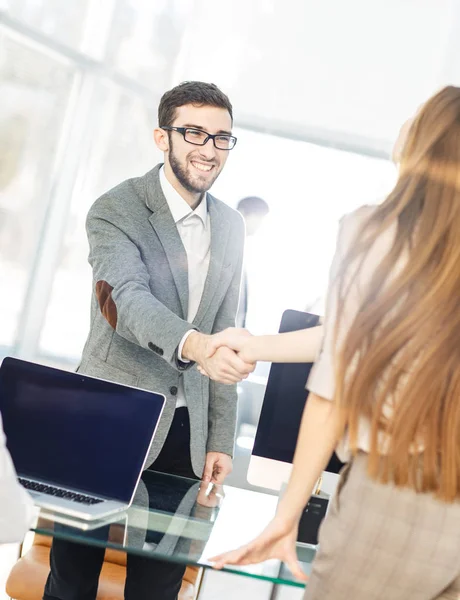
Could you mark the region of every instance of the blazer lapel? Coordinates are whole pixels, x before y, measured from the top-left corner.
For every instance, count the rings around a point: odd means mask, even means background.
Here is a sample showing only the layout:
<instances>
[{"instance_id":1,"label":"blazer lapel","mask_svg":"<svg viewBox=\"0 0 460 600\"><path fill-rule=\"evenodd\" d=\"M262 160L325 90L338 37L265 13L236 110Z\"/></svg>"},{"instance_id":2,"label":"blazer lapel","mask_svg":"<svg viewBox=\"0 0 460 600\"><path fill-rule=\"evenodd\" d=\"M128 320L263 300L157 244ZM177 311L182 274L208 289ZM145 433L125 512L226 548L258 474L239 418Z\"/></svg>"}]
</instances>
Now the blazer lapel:
<instances>
[{"instance_id":1,"label":"blazer lapel","mask_svg":"<svg viewBox=\"0 0 460 600\"><path fill-rule=\"evenodd\" d=\"M208 210L210 218L211 234L211 239L210 260L208 272L201 300L197 313L193 321L193 324L199 325L206 313L212 301L217 289L223 268L230 228L228 223L221 214L217 204L212 196L208 194Z\"/></svg>"},{"instance_id":2,"label":"blazer lapel","mask_svg":"<svg viewBox=\"0 0 460 600\"><path fill-rule=\"evenodd\" d=\"M172 274L174 281L180 300L183 314L182 317L187 321L189 299L188 278L188 264L186 252L170 210L162 190L159 178L159 172L161 165L159 165L145 175L145 192L146 204L153 214L148 218L159 239L164 249Z\"/></svg>"}]
</instances>

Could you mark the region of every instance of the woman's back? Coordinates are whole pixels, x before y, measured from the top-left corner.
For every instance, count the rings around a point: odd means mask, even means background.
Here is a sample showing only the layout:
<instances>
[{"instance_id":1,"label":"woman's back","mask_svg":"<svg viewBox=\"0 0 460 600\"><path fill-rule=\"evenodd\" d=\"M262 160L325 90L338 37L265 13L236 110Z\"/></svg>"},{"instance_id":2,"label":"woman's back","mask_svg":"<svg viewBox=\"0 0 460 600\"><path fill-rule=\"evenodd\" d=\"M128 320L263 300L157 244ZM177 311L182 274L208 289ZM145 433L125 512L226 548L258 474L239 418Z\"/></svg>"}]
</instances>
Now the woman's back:
<instances>
[{"instance_id":1,"label":"woman's back","mask_svg":"<svg viewBox=\"0 0 460 600\"><path fill-rule=\"evenodd\" d=\"M331 272L322 348L306 385L310 393L302 418L290 481L278 506L274 520L254 542L217 558L218 564L243 564L275 557L284 561L301 577L295 549L299 521L316 482L335 448L346 464L319 535L319 546L309 578L304 600L368 600L442 600L460 598L460 342L460 89L450 87L441 91L423 107L411 127L403 150L399 180L393 192L379 207L364 207L343 219Z\"/></svg>"},{"instance_id":2,"label":"woman's back","mask_svg":"<svg viewBox=\"0 0 460 600\"><path fill-rule=\"evenodd\" d=\"M332 288L329 301L326 345L333 354L336 382L335 395L348 426L350 447L353 453L361 448L363 419L368 426L369 473L384 482L390 478L398 485L408 485L422 491L432 491L445 500L454 500L460 492L460 305L460 88L449 87L441 91L422 108L412 125L403 151L399 178L394 190L382 205L357 211L344 220L333 270ZM416 452L423 449L422 465Z\"/></svg>"}]
</instances>

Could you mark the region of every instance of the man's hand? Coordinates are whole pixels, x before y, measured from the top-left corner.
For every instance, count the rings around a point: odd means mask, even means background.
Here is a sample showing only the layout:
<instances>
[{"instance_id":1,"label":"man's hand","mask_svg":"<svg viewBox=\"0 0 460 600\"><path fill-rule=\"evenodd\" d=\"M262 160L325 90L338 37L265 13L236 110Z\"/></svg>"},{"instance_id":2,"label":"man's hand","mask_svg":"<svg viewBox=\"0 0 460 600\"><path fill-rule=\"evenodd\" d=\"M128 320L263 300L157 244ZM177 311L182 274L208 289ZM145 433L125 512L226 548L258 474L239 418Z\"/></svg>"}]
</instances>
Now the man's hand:
<instances>
[{"instance_id":1,"label":"man's hand","mask_svg":"<svg viewBox=\"0 0 460 600\"><path fill-rule=\"evenodd\" d=\"M233 466L231 457L227 454L216 452L208 452L206 456L206 461L203 473L202 479L204 483L222 484L227 475L231 473Z\"/></svg>"},{"instance_id":2,"label":"man's hand","mask_svg":"<svg viewBox=\"0 0 460 600\"><path fill-rule=\"evenodd\" d=\"M205 374L211 379L217 382L227 384L234 384L246 379L249 374L255 370L255 363L248 363L243 360L232 350L226 347L220 347L215 351L211 345L211 341L214 336L208 336L194 331L187 339L182 350L182 356L187 359L195 361L201 368L201 372Z\"/></svg>"},{"instance_id":3,"label":"man's hand","mask_svg":"<svg viewBox=\"0 0 460 600\"><path fill-rule=\"evenodd\" d=\"M214 508L220 506L223 500L225 495L223 487L221 485L215 484L209 485L209 483L202 482L200 486L197 498L197 504L204 507L210 508Z\"/></svg>"}]
</instances>

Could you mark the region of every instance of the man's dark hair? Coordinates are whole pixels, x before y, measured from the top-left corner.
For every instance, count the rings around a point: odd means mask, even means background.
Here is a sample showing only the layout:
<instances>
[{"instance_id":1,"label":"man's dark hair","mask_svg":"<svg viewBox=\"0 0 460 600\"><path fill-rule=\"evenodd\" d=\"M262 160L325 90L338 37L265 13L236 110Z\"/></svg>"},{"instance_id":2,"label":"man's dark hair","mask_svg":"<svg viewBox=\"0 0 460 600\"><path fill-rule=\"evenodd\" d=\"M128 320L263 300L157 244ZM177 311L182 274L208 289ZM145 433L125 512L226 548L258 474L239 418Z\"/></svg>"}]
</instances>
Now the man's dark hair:
<instances>
[{"instance_id":1,"label":"man's dark hair","mask_svg":"<svg viewBox=\"0 0 460 600\"><path fill-rule=\"evenodd\" d=\"M229 113L233 122L233 113L232 106L229 99L215 84L196 81L191 81L182 83L165 93L161 98L158 111L158 124L160 127L165 126L171 126L174 121L176 114L176 109L187 104L191 104L201 106L211 106L226 109Z\"/></svg>"},{"instance_id":2,"label":"man's dark hair","mask_svg":"<svg viewBox=\"0 0 460 600\"><path fill-rule=\"evenodd\" d=\"M245 216L252 215L257 215L264 216L269 213L269 207L266 201L259 197L252 196L243 198L239 201L236 208L239 212Z\"/></svg>"}]
</instances>

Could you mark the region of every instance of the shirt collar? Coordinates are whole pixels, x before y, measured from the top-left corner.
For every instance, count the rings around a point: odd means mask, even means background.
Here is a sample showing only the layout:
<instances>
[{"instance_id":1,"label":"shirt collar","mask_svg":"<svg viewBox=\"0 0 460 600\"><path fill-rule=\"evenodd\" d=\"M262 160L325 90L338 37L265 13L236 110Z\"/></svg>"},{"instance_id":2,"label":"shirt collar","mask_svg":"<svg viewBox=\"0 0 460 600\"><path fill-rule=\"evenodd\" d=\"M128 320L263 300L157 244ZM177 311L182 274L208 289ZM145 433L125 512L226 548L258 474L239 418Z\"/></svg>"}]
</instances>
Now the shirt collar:
<instances>
[{"instance_id":1,"label":"shirt collar","mask_svg":"<svg viewBox=\"0 0 460 600\"><path fill-rule=\"evenodd\" d=\"M173 217L176 224L180 221L192 215L197 215L202 221L205 227L207 226L207 194L205 194L202 200L195 210L192 210L188 204L174 188L168 180L165 174L164 166L162 166L159 173L160 183L162 190Z\"/></svg>"}]
</instances>

